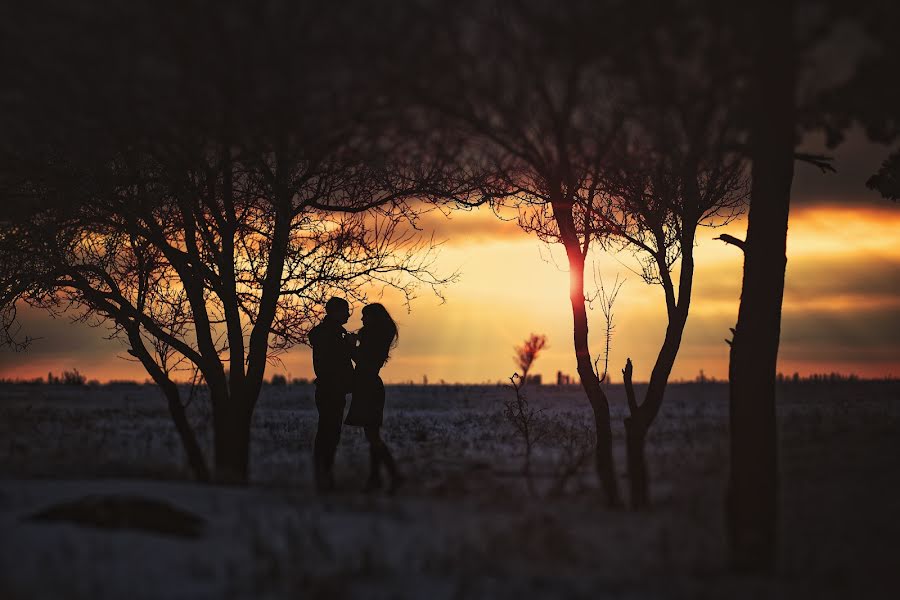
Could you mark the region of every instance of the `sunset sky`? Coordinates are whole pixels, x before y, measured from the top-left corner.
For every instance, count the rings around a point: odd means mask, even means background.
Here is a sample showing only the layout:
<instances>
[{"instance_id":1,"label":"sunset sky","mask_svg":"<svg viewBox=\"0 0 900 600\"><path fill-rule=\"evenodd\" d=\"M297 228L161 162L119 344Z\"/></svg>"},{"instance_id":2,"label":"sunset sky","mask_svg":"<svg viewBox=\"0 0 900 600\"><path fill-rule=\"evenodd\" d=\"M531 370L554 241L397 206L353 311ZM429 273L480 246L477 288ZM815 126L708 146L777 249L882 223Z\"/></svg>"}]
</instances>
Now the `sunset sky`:
<instances>
[{"instance_id":1,"label":"sunset sky","mask_svg":"<svg viewBox=\"0 0 900 600\"><path fill-rule=\"evenodd\" d=\"M836 371L869 377L900 376L900 208L865 189L863 183L888 151L854 135L835 153L838 174L823 175L810 166L797 164L788 242L788 264L779 366L781 372L806 374ZM521 232L514 223L500 221L487 211L455 212L450 221L437 214L424 221L445 242L436 268L445 273L460 270L460 280L446 289L444 305L424 289L408 314L398 298L389 293L382 299L400 325L400 343L382 374L386 382L416 381L479 382L506 380L514 371L513 348L531 332L547 334L549 347L533 368L551 382L558 370L575 375L567 275L562 253ZM711 239L725 231L743 239L747 222L742 218L726 228L700 231L692 309L672 378L693 379L702 368L707 376L727 377L727 336L736 319L741 281L742 256L736 248ZM148 379L140 366L119 357L126 355L121 343L104 339L104 331L24 309L20 310L25 333L41 338L22 354L0 349L0 377L28 379L75 367L90 379ZM626 357L634 359L636 379L647 379L665 330L663 290L646 284L630 270L637 263L627 252L618 255L596 254L595 263L605 281L611 282L617 275L626 279L614 309L615 326L610 369L616 382ZM284 356L284 366L270 367L268 374L282 373L295 377L312 377L310 351L302 346ZM602 313L597 309L590 313L593 353L601 352ZM359 328L359 307L355 307L348 328Z\"/></svg>"}]
</instances>

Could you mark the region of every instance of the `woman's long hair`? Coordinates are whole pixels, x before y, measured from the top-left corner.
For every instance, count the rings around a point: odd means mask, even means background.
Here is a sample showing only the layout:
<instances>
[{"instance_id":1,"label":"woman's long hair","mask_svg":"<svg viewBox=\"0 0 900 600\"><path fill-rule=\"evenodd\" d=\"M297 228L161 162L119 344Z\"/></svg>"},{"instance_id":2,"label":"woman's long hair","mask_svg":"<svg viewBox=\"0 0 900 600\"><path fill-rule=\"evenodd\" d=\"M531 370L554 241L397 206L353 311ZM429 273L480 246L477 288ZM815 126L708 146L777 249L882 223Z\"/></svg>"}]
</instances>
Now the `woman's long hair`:
<instances>
[{"instance_id":1,"label":"woman's long hair","mask_svg":"<svg viewBox=\"0 0 900 600\"><path fill-rule=\"evenodd\" d=\"M384 306L379 303L373 303L365 306L362 312L367 318L367 322L360 332L361 337L383 349L385 360L389 357L390 350L396 347L397 341L399 336L396 324Z\"/></svg>"}]
</instances>

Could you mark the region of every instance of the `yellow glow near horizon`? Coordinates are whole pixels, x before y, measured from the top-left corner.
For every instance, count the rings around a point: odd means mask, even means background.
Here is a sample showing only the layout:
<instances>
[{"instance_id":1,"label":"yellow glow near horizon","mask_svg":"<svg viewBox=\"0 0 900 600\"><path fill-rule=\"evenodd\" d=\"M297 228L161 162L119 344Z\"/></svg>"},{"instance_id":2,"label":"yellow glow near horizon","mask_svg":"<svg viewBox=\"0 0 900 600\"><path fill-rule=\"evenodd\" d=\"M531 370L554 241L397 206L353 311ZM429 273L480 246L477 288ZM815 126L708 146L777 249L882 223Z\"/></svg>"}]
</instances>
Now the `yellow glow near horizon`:
<instances>
[{"instance_id":1,"label":"yellow glow near horizon","mask_svg":"<svg viewBox=\"0 0 900 600\"><path fill-rule=\"evenodd\" d=\"M464 382L504 381L513 372L512 349L531 332L547 334L550 346L536 362L535 371L551 382L557 371L575 375L568 279L562 248L549 249L510 222L503 223L484 210L454 214L451 221L430 217L424 225L437 230L437 239L446 239L436 266L443 273L461 270L461 280L446 290L446 304L425 293L413 302L412 313L406 313L398 296L388 291L381 300L392 311L400 327L400 344L382 374L386 381ZM875 377L900 374L900 330L900 246L897 242L900 214L896 207L852 208L823 205L792 211L788 242L788 260L779 369L786 373L843 372ZM734 247L712 239L724 231L743 239L747 223L740 219L721 229L701 229L695 255L697 268L691 313L672 379L693 378L702 369L707 376L726 378L728 329L736 319L742 275L742 254ZM628 252L613 256L600 253L595 258L596 270L609 282L618 274L627 277L615 307L615 331L609 366L615 382L626 357L634 359L636 379L647 379L666 328L662 289L647 285L628 269L636 264ZM139 365L113 358L125 353L116 342L103 342L98 330L55 323L44 330L62 334L62 341L49 338L37 343L55 347L55 352L0 353L0 377L32 378L75 367L92 379L147 379ZM284 367L269 367L269 374L281 372L296 377L312 377L309 349L297 348L283 357ZM597 309L589 313L592 353L602 353L602 314ZM27 312L28 320L47 323L46 317ZM348 328L359 328L357 306ZM589 269L585 282L590 288L594 279Z\"/></svg>"}]
</instances>

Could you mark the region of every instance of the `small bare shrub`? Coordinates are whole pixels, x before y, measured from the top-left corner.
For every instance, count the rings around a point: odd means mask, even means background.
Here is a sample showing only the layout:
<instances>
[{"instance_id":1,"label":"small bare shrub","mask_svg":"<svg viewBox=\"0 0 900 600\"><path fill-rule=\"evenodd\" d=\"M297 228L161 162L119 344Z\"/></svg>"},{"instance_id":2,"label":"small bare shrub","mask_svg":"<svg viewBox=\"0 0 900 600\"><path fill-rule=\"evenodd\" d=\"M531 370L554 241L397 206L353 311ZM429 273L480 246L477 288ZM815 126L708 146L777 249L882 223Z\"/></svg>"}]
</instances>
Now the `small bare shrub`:
<instances>
[{"instance_id":1,"label":"small bare shrub","mask_svg":"<svg viewBox=\"0 0 900 600\"><path fill-rule=\"evenodd\" d=\"M534 450L539 442L546 441L555 451L555 459L551 462L549 475L551 482L547 496L555 496L564 493L569 482L581 472L585 466L589 464L594 452L595 436L593 429L589 426L579 422L571 423L565 420L551 419L544 416L543 411L531 408L522 389L521 378L517 373L509 378L515 395L504 400L504 417L514 428L523 447L522 452L523 459L522 472L529 492L533 497L538 495L534 480L533 463Z\"/></svg>"},{"instance_id":2,"label":"small bare shrub","mask_svg":"<svg viewBox=\"0 0 900 600\"><path fill-rule=\"evenodd\" d=\"M75 368L70 371L64 371L59 379L60 383L69 386L84 386L87 382L86 377Z\"/></svg>"},{"instance_id":3,"label":"small bare shrub","mask_svg":"<svg viewBox=\"0 0 900 600\"><path fill-rule=\"evenodd\" d=\"M594 452L595 438L594 430L589 426L583 423L553 422L548 437L554 447L558 452L557 458L553 467L553 481L548 496L562 495L570 481L577 477L590 462Z\"/></svg>"},{"instance_id":4,"label":"small bare shrub","mask_svg":"<svg viewBox=\"0 0 900 600\"><path fill-rule=\"evenodd\" d=\"M522 472L525 478L529 492L532 496L536 495L532 473L532 456L534 447L538 440L546 435L547 431L545 427L541 427L539 417L541 411L537 411L531 408L521 388L524 377L516 373L509 378L514 392L514 398L507 397L504 401L504 415L509 423L513 425L524 446Z\"/></svg>"},{"instance_id":5,"label":"small bare shrub","mask_svg":"<svg viewBox=\"0 0 900 600\"><path fill-rule=\"evenodd\" d=\"M594 370L601 383L609 383L608 366L612 339L615 328L613 309L618 293L625 282L624 278L620 282L618 273L610 291L607 291L598 269L595 274L597 289L593 296L588 298L589 303L599 301L604 318L604 352L603 356L598 355L594 362ZM601 357L604 363L602 376L599 369L599 364Z\"/></svg>"}]
</instances>

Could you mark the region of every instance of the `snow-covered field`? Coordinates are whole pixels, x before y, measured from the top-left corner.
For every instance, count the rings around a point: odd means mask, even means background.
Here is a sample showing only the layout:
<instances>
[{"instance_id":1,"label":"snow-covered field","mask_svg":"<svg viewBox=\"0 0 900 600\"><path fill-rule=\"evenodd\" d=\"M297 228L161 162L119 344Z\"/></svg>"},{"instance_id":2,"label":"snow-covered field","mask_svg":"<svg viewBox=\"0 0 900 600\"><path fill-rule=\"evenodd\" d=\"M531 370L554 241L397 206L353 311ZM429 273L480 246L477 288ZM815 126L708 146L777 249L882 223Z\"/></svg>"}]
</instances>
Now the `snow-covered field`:
<instances>
[{"instance_id":1,"label":"snow-covered field","mask_svg":"<svg viewBox=\"0 0 900 600\"><path fill-rule=\"evenodd\" d=\"M581 426L590 422L585 399L577 387L536 386L526 391L549 434L535 450L534 464L535 494L529 494L520 471L523 445L503 416L503 400L513 393L500 386L389 386L384 434L409 482L395 497L361 494L368 456L361 430L345 428L336 464L339 493L316 497L311 484L311 448L316 418L311 386L266 387L253 426L252 485L246 489L193 484L163 399L153 387L123 385L94 388L12 385L0 386L0 598L411 598L900 597L900 382L827 383L786 384L779 389L781 532L778 576L766 579L733 576L726 571L722 501L727 473L727 386L713 383L673 385L648 441L653 508L647 512L609 511L602 506L590 463L550 494L568 460L550 445L561 434L577 452ZM93 494L138 496L162 501L204 517L206 524L201 538L184 538L128 529L99 529L72 524L34 521L26 518L51 505ZM621 388L610 390L622 489L627 492L622 442L625 401ZM206 445L210 431L199 426L208 410L202 395L188 407Z\"/></svg>"}]
</instances>

